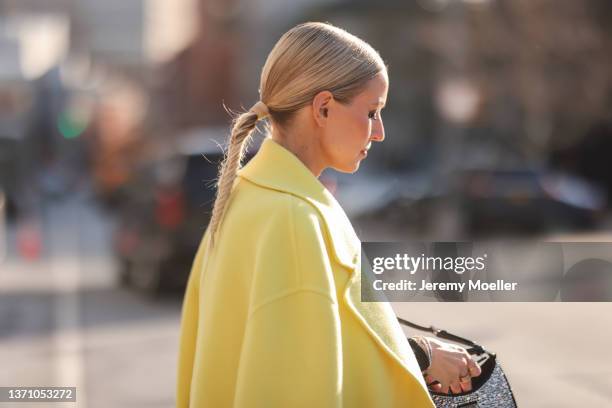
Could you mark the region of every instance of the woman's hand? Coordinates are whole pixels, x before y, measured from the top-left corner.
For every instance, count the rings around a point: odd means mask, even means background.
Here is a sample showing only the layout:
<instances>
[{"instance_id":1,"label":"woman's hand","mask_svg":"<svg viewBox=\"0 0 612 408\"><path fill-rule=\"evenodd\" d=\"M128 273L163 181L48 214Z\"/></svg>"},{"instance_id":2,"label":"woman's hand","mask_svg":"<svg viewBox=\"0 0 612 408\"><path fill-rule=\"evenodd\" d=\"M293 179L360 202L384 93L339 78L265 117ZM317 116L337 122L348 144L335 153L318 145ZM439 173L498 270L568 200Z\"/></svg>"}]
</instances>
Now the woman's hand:
<instances>
[{"instance_id":1,"label":"woman's hand","mask_svg":"<svg viewBox=\"0 0 612 408\"><path fill-rule=\"evenodd\" d=\"M430 337L424 337L431 347L432 355L430 367L425 371L425 379L431 390L438 392L449 393L456 393L465 392L471 390L471 378L481 374L481 369L471 357L465 348Z\"/></svg>"}]
</instances>

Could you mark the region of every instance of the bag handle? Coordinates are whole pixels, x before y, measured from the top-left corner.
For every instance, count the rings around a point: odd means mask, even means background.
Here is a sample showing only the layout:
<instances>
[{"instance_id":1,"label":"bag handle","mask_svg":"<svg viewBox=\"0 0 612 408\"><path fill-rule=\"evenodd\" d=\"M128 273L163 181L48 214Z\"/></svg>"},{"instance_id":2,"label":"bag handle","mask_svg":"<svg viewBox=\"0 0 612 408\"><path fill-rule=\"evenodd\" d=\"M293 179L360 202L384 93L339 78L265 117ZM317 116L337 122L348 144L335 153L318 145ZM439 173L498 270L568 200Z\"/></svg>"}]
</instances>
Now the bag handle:
<instances>
[{"instance_id":1,"label":"bag handle","mask_svg":"<svg viewBox=\"0 0 612 408\"><path fill-rule=\"evenodd\" d=\"M496 354L489 352L480 345L470 340L456 335L448 332L445 330L437 328L433 326L422 326L406 320L399 317L397 317L398 321L402 324L409 327L419 330L429 332L433 334L437 337L448 340L457 342L470 347L477 353L486 353L494 355Z\"/></svg>"}]
</instances>

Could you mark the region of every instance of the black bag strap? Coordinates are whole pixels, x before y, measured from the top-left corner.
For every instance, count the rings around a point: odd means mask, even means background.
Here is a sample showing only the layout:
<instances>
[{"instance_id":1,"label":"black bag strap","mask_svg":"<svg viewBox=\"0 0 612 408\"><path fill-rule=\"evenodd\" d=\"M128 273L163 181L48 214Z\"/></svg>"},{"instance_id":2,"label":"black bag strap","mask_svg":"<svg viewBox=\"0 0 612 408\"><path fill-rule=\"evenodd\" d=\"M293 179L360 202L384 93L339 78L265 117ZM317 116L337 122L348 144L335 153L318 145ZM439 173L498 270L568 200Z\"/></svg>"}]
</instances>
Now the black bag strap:
<instances>
[{"instance_id":1,"label":"black bag strap","mask_svg":"<svg viewBox=\"0 0 612 408\"><path fill-rule=\"evenodd\" d=\"M448 332L445 330L437 328L433 326L422 326L398 317L398 321L402 324L409 327L419 330L429 332L433 334L437 337L448 340L457 342L470 347L477 353L486 353L493 354L495 353L490 353L480 345L470 340L456 335Z\"/></svg>"}]
</instances>

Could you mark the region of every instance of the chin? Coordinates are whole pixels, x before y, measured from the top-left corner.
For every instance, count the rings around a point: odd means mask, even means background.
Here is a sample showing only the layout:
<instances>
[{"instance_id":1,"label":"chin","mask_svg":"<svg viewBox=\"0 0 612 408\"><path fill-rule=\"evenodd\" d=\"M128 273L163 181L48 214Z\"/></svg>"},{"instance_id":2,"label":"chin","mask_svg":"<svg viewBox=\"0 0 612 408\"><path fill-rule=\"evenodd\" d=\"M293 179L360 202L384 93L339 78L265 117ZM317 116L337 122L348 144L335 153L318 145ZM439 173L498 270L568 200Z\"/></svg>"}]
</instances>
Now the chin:
<instances>
[{"instance_id":1,"label":"chin","mask_svg":"<svg viewBox=\"0 0 612 408\"><path fill-rule=\"evenodd\" d=\"M334 169L335 170L343 173L347 173L351 174L356 173L360 166L360 161L358 160L359 161L342 166L333 167Z\"/></svg>"}]
</instances>

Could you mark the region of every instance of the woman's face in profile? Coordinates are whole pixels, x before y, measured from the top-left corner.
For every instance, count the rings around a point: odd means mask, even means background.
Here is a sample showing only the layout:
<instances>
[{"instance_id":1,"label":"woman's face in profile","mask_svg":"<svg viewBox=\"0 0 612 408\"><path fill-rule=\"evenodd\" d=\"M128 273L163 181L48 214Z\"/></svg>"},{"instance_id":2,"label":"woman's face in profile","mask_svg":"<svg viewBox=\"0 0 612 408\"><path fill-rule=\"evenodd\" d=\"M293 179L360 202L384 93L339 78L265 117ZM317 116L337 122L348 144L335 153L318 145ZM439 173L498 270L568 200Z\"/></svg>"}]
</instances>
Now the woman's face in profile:
<instances>
[{"instance_id":1,"label":"woman's face in profile","mask_svg":"<svg viewBox=\"0 0 612 408\"><path fill-rule=\"evenodd\" d=\"M388 88L388 78L386 72L381 72L368 82L364 91L359 94L347 105L336 102L329 107L329 119L325 134L329 136L323 138L322 147L328 160L328 166L342 172L351 173L355 172L359 167L360 162L365 158L373 140L381 142L384 138L384 128L381 115L381 110L386 103Z\"/></svg>"}]
</instances>

